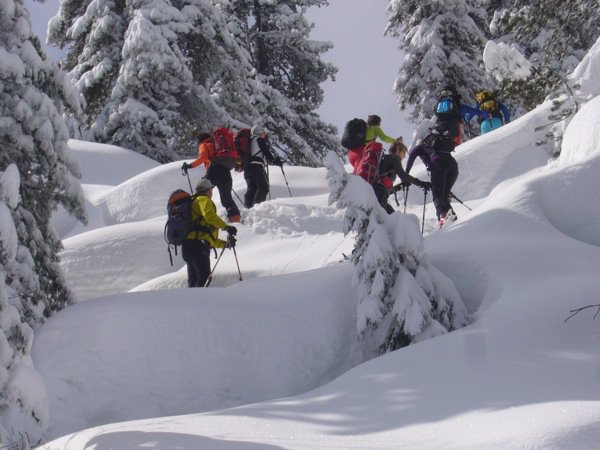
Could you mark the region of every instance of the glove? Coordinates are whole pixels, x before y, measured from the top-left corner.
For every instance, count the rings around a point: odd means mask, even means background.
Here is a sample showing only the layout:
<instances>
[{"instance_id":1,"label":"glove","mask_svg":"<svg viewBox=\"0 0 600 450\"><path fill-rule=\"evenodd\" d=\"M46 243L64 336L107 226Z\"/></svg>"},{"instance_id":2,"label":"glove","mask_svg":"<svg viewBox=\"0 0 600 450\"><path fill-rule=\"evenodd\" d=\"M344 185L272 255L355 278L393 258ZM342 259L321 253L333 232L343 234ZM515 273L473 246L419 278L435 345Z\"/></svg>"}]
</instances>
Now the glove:
<instances>
[{"instance_id":1,"label":"glove","mask_svg":"<svg viewBox=\"0 0 600 450\"><path fill-rule=\"evenodd\" d=\"M192 165L184 162L182 166L182 171L185 173L187 173L188 169L192 168Z\"/></svg>"},{"instance_id":2,"label":"glove","mask_svg":"<svg viewBox=\"0 0 600 450\"><path fill-rule=\"evenodd\" d=\"M429 182L425 182L417 179L414 184L415 184L419 187L426 190L430 190L431 188L431 183Z\"/></svg>"},{"instance_id":3,"label":"glove","mask_svg":"<svg viewBox=\"0 0 600 450\"><path fill-rule=\"evenodd\" d=\"M401 182L393 187L394 192L399 192L397 191L403 190L409 187L412 184L409 182Z\"/></svg>"},{"instance_id":4,"label":"glove","mask_svg":"<svg viewBox=\"0 0 600 450\"><path fill-rule=\"evenodd\" d=\"M234 236L233 235L229 235L226 242L225 247L225 248L230 249L231 249L235 248L236 244L236 240Z\"/></svg>"},{"instance_id":5,"label":"glove","mask_svg":"<svg viewBox=\"0 0 600 450\"><path fill-rule=\"evenodd\" d=\"M233 226L226 226L225 229L229 236L236 236L237 234L237 228Z\"/></svg>"},{"instance_id":6,"label":"glove","mask_svg":"<svg viewBox=\"0 0 600 450\"><path fill-rule=\"evenodd\" d=\"M281 167L283 166L283 160L281 158L277 157L275 157L272 162L273 165Z\"/></svg>"}]
</instances>

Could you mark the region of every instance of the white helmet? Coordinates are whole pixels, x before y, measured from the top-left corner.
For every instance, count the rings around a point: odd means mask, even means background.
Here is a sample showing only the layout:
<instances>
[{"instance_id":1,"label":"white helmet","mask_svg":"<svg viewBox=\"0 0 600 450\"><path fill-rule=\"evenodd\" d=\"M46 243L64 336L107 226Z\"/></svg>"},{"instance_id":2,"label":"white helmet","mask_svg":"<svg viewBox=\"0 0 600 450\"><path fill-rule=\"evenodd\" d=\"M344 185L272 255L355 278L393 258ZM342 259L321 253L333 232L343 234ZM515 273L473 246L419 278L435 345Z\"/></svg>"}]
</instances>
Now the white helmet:
<instances>
[{"instance_id":1,"label":"white helmet","mask_svg":"<svg viewBox=\"0 0 600 450\"><path fill-rule=\"evenodd\" d=\"M258 136L264 133L265 134L267 134L267 131L263 126L259 125L254 125L251 129L251 134L254 136Z\"/></svg>"},{"instance_id":2,"label":"white helmet","mask_svg":"<svg viewBox=\"0 0 600 450\"><path fill-rule=\"evenodd\" d=\"M196 185L196 192L204 192L209 190L213 188L214 186L211 181L205 178L202 178Z\"/></svg>"}]
</instances>

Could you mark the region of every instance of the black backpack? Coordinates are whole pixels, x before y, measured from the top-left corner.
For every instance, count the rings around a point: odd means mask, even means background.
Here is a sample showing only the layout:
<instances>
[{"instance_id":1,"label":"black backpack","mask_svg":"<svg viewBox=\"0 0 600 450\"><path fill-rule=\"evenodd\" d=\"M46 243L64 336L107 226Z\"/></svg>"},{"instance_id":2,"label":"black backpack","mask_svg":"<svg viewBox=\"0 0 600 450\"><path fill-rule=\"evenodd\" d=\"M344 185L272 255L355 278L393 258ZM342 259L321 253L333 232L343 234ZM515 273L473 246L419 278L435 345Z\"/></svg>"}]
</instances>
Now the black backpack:
<instances>
[{"instance_id":1,"label":"black backpack","mask_svg":"<svg viewBox=\"0 0 600 450\"><path fill-rule=\"evenodd\" d=\"M431 153L435 152L446 153L450 153L454 151L456 145L454 142L453 126L448 122L440 122L432 129L430 134L423 141L427 149Z\"/></svg>"},{"instance_id":2,"label":"black backpack","mask_svg":"<svg viewBox=\"0 0 600 450\"><path fill-rule=\"evenodd\" d=\"M171 247L173 247L177 256L177 246L181 246L189 232L194 231L207 231L208 228L202 227L192 219L192 203L196 197L181 189L176 189L169 197L167 205L167 213L168 215L164 230L164 239L167 244L171 265L173 265L171 251Z\"/></svg>"},{"instance_id":3,"label":"black backpack","mask_svg":"<svg viewBox=\"0 0 600 450\"><path fill-rule=\"evenodd\" d=\"M349 149L361 147L365 145L365 138L367 127L367 123L363 119L355 118L346 123L342 137L341 141L341 145L346 148Z\"/></svg>"},{"instance_id":4,"label":"black backpack","mask_svg":"<svg viewBox=\"0 0 600 450\"><path fill-rule=\"evenodd\" d=\"M440 97L436 105L435 112L438 122L449 122L456 121L460 119L459 111L460 105L460 101L458 96L452 94L448 94Z\"/></svg>"}]
</instances>

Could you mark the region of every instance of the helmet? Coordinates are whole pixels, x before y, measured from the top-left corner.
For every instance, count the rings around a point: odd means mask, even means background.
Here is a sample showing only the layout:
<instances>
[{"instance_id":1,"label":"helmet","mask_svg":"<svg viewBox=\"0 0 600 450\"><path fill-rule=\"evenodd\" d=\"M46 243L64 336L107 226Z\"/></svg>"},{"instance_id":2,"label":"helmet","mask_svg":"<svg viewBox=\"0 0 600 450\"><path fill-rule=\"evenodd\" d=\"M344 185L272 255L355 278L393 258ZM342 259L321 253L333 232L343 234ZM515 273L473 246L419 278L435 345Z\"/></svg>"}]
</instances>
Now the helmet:
<instances>
[{"instance_id":1,"label":"helmet","mask_svg":"<svg viewBox=\"0 0 600 450\"><path fill-rule=\"evenodd\" d=\"M211 181L205 178L202 178L196 185L196 192L204 192L209 190L213 188L214 187Z\"/></svg>"},{"instance_id":2,"label":"helmet","mask_svg":"<svg viewBox=\"0 0 600 450\"><path fill-rule=\"evenodd\" d=\"M267 132L267 131L263 126L259 125L254 125L251 129L251 134L254 136L258 136L264 133L265 135Z\"/></svg>"}]
</instances>

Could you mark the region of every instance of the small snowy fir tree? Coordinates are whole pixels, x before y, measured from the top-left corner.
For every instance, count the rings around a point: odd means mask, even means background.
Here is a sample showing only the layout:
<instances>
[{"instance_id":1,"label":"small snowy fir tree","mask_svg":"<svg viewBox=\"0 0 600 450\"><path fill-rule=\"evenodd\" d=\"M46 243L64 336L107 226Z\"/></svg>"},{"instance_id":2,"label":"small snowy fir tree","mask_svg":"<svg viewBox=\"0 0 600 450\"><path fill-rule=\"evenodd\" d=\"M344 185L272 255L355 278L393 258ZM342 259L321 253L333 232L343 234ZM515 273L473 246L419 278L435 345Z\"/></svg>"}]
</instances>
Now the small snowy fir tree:
<instances>
[{"instance_id":1,"label":"small snowy fir tree","mask_svg":"<svg viewBox=\"0 0 600 450\"><path fill-rule=\"evenodd\" d=\"M62 113L69 109L76 112L79 107L75 91L61 71L45 57L39 46L39 41L32 35L30 17L21 0L1 0L0 5L0 119L0 170L4 170L11 164L15 163L21 175L20 203L13 214L20 243L28 249L34 261L38 283L32 284L18 278L8 280L8 284L18 292L21 300L20 314L23 320L32 326L73 301L58 264L58 253L61 248L61 243L50 223L50 216L59 205L81 220L85 220L83 195L78 181L79 169L75 161L71 159L67 146L68 133Z\"/></svg>"},{"instance_id":2,"label":"small snowy fir tree","mask_svg":"<svg viewBox=\"0 0 600 450\"><path fill-rule=\"evenodd\" d=\"M473 103L475 92L483 88L493 89L485 73L482 62L482 52L486 42L487 27L486 12L481 2L474 0L437 0L424 3L419 0L390 0L388 6L389 20L385 33L400 39L400 49L406 54L395 83L395 89L401 109L413 106L411 117L417 121L431 116L440 90L449 85L453 85L466 103Z\"/></svg>"},{"instance_id":3,"label":"small snowy fir tree","mask_svg":"<svg viewBox=\"0 0 600 450\"><path fill-rule=\"evenodd\" d=\"M33 330L22 318L22 300L17 288L20 284L35 285L37 281L34 271L34 261L29 251L19 241L13 218L19 199L19 173L15 164L8 166L4 172L0 172L0 448L29 448L29 445L40 441L42 431L48 426L48 409L47 396L43 380L33 367L31 359L31 349L33 338Z\"/></svg>"},{"instance_id":4,"label":"small snowy fir tree","mask_svg":"<svg viewBox=\"0 0 600 450\"><path fill-rule=\"evenodd\" d=\"M371 186L359 177L347 173L339 157L331 151L325 158L330 192L329 203L336 203L339 208L345 208L344 233L356 232L356 240L351 259L355 268L354 283L358 295L357 328L367 357L372 357L463 326L467 323L467 312L453 283L430 264L426 255L416 216L399 213L388 215L378 203Z\"/></svg>"}]
</instances>

